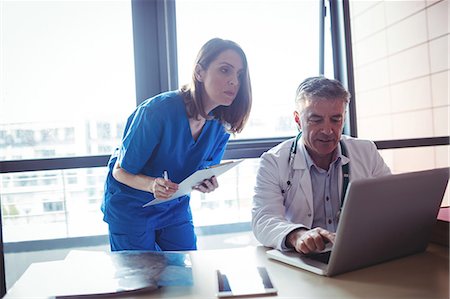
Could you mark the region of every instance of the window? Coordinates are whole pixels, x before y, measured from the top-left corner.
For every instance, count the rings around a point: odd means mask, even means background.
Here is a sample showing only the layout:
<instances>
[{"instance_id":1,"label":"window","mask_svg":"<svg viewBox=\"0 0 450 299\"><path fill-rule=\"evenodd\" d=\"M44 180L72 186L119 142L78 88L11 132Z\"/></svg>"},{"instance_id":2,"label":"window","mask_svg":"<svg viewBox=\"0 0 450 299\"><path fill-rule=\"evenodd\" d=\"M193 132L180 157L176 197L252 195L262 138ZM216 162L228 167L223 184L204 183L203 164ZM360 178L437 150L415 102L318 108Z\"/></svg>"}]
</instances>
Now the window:
<instances>
[{"instance_id":1,"label":"window","mask_svg":"<svg viewBox=\"0 0 450 299\"><path fill-rule=\"evenodd\" d=\"M448 136L450 132L449 121L449 97L448 84L449 80L448 47L449 36L448 17L448 1L376 1L370 2L352 1L350 6L353 58L355 77L356 109L358 125L358 136L375 140L403 139ZM393 172L397 173L449 166L449 145L386 150L381 152ZM448 206L450 202L450 192L448 188L442 206Z\"/></svg>"},{"instance_id":2,"label":"window","mask_svg":"<svg viewBox=\"0 0 450 299\"><path fill-rule=\"evenodd\" d=\"M122 137L124 122L135 106L131 18L131 2L123 1L112 2L60 1L22 3L9 1L2 5L2 79L0 119L0 160L14 160L69 157L78 156L109 155ZM239 43L247 53L254 92L254 103L250 120L243 133L236 136L235 145L248 145L241 139L263 140L267 137L282 139L297 133L292 120L293 102L297 86L304 77L319 74L319 1L182 1L176 1L178 46L178 80L181 84L189 81L195 56L203 43L215 36L233 40ZM99 208L106 171L102 163L75 170L62 163L63 170L0 174L2 207L6 242L24 240L79 236L107 233ZM196 226L241 222L248 222L258 154L237 151L236 157L252 157L240 166L220 178L221 187L212 195L192 193L192 205ZM380 128L386 128L385 123L375 123L367 114L367 95L378 87L366 88L364 68L385 58L375 56L374 61L368 60L372 55L360 49L379 51L377 47L364 48L364 42L370 40L367 30L379 23L357 23L367 17L370 21L371 11L383 8L387 17L389 2L352 3L355 35L353 49L355 54L357 98L358 120L361 124L361 136L377 140L390 137L392 126L382 134L378 134ZM435 152L429 160L419 159L414 164L415 169L426 167L448 165L448 145L415 149L387 150L381 152L395 172L410 170L407 157L415 157L416 153ZM419 3L420 9L408 2L399 10L412 16L427 13L430 31L430 51L442 52L442 40L448 38L448 33L439 34L439 20L448 20L447 16L436 15L448 1L436 1L432 3ZM149 26L134 42L151 32L157 40L147 40L160 67L168 61L157 56L175 50L158 39L175 34L170 29L154 26L159 32L148 31ZM447 114L441 112L449 108L439 101L439 105L431 108L436 137L448 133L448 126L441 126ZM449 71L437 68L431 75L432 94L438 94ZM169 1L135 1L133 5L144 5L147 13L160 12L160 5L173 3ZM328 31L330 24L326 22L325 72L332 72ZM63 211L55 212L48 218L43 209L48 202L62 203ZM39 233L30 233L21 224L31 220L41 218ZM387 85L380 89L391 96L395 93ZM53 218L58 228L47 229ZM439 66L431 54L430 65ZM275 144L264 143L263 151ZM135 15L141 13L141 9L132 9ZM156 79L165 80L161 71ZM143 80L147 85L157 80ZM159 34L161 30L168 30L167 34ZM395 25L386 25L386 31ZM384 121L386 115L379 114ZM388 71L383 78L390 76Z\"/></svg>"},{"instance_id":3,"label":"window","mask_svg":"<svg viewBox=\"0 0 450 299\"><path fill-rule=\"evenodd\" d=\"M2 160L78 156L96 154L110 154L111 152L97 152L104 147L96 147L92 153L89 144L93 137L86 133L92 130L100 132L98 138L110 137L111 143L117 144L119 140L116 136L109 136L109 127L121 126L135 105L135 90L131 10L131 3L127 1L7 1L2 3L1 28L1 56L0 149ZM97 123L106 129L102 130L95 127Z\"/></svg>"},{"instance_id":4,"label":"window","mask_svg":"<svg viewBox=\"0 0 450 299\"><path fill-rule=\"evenodd\" d=\"M63 202L45 201L47 202L43 202L43 208L44 212L52 212L63 211Z\"/></svg>"},{"instance_id":5,"label":"window","mask_svg":"<svg viewBox=\"0 0 450 299\"><path fill-rule=\"evenodd\" d=\"M448 1L414 1L402 2L378 1L369 3L351 2L352 32L355 74L355 84L357 96L358 130L359 136L380 139L393 139L427 137L444 136L449 135L448 116L448 76L449 72L448 55Z\"/></svg>"},{"instance_id":6,"label":"window","mask_svg":"<svg viewBox=\"0 0 450 299\"><path fill-rule=\"evenodd\" d=\"M107 226L102 220L102 214L100 210L100 205L102 200L104 180L106 176L106 166L96 168L25 172L18 174L8 174L0 175L0 187L2 194L3 238L4 242L12 242L96 235L107 234Z\"/></svg>"},{"instance_id":7,"label":"window","mask_svg":"<svg viewBox=\"0 0 450 299\"><path fill-rule=\"evenodd\" d=\"M253 103L251 115L248 123L241 134L236 135L236 139L290 136L295 135L297 131L293 119L295 91L300 82L307 77L319 74L319 27L320 22L319 7L320 1L288 1L284 0L272 1L236 1L205 0L201 1L176 1L178 65L178 81L182 84L188 83L191 77L194 61L198 51L205 42L214 37L218 37L235 41L242 47L246 54L251 78L253 95Z\"/></svg>"},{"instance_id":8,"label":"window","mask_svg":"<svg viewBox=\"0 0 450 299\"><path fill-rule=\"evenodd\" d=\"M232 136L231 139L250 139L294 136L297 132L293 118L295 92L301 81L307 77L319 74L319 30L320 26L319 1L257 1L230 1L176 1L178 72L178 81L181 85L190 81L195 58L202 45L211 38L218 37L235 41L243 48L247 57L251 79L253 95L253 103L250 118L242 133ZM191 205L196 226L216 225L251 221L251 204L256 172L259 160L255 154L255 159L248 159L234 169L218 178L220 187L212 194L203 194L196 192L191 193Z\"/></svg>"},{"instance_id":9,"label":"window","mask_svg":"<svg viewBox=\"0 0 450 299\"><path fill-rule=\"evenodd\" d=\"M352 1L350 6L352 31L352 43L355 74L356 104L358 120L358 136L378 140L448 136L450 131L449 122L448 81L449 77L448 50L449 30L448 25L448 1L378 1L370 2Z\"/></svg>"},{"instance_id":10,"label":"window","mask_svg":"<svg viewBox=\"0 0 450 299\"><path fill-rule=\"evenodd\" d=\"M131 1L4 1L1 5L1 38L0 127L0 161L99 155L110 155L121 138L122 132L118 133L113 128L123 128L126 119L136 104L131 6ZM3 218L3 240L7 242L101 234L106 234L106 227L102 221L100 205L106 168L88 169L24 172L0 175L0 190Z\"/></svg>"}]
</instances>

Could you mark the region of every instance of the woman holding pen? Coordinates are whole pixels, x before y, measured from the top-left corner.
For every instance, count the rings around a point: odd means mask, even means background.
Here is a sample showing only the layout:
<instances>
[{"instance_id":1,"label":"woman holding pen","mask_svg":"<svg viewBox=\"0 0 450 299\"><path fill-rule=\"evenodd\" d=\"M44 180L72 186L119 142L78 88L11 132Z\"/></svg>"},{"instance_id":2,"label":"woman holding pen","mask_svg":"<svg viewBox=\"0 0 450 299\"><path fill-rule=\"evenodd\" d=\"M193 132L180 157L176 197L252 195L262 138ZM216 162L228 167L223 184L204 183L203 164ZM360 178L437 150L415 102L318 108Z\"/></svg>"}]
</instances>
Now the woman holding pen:
<instances>
[{"instance_id":1,"label":"woman holding pen","mask_svg":"<svg viewBox=\"0 0 450 299\"><path fill-rule=\"evenodd\" d=\"M196 241L189 202L189 194L163 203L143 207L144 204L154 199L167 199L178 190L177 184L197 170L220 163L230 134L241 132L249 116L252 101L251 88L246 56L241 47L232 41L216 38L207 42L199 51L194 67L191 83L183 86L180 90L165 92L145 101L137 107L128 119L121 144L112 155L108 164L109 170L105 185L105 192L102 208L104 215L104 221L108 223L111 250L196 250ZM213 191L218 187L217 179L213 176L195 188L199 191L206 193Z\"/></svg>"}]
</instances>

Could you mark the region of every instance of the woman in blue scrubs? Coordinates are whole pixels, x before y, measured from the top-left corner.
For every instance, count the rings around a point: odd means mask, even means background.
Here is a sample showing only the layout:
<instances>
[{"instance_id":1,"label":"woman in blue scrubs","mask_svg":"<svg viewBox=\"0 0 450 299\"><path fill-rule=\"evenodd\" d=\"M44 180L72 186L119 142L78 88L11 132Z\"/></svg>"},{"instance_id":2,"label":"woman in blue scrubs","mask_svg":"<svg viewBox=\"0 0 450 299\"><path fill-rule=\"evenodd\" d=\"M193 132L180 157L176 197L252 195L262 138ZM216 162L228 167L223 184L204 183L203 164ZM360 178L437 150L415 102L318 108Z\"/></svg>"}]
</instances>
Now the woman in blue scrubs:
<instances>
[{"instance_id":1,"label":"woman in blue scrubs","mask_svg":"<svg viewBox=\"0 0 450 299\"><path fill-rule=\"evenodd\" d=\"M128 119L121 144L112 155L108 163L109 171L105 185L105 192L102 208L104 215L104 221L108 223L111 250L196 250L196 240L188 195L159 204L143 207L144 204L154 199L166 199L176 192L180 182L197 170L220 163L230 134L241 132L249 116L252 100L251 88L246 56L241 47L232 41L216 38L207 42L200 50L196 60L191 83L183 86L180 90L165 92L147 100L138 106ZM216 189L218 185L216 178L212 177L196 187L198 191L208 193ZM166 171L169 179L163 177Z\"/></svg>"}]
</instances>

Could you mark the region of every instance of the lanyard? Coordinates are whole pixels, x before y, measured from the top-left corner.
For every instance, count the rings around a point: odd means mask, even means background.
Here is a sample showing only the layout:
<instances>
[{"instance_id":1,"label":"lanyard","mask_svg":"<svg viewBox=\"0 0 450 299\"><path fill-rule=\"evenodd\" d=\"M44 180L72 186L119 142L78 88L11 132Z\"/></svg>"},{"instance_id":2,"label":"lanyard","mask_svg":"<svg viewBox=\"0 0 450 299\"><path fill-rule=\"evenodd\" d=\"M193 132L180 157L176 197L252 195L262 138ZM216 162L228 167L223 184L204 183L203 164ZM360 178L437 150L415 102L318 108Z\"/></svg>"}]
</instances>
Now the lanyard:
<instances>
[{"instance_id":1,"label":"lanyard","mask_svg":"<svg viewBox=\"0 0 450 299\"><path fill-rule=\"evenodd\" d=\"M302 135L302 131L301 133L300 131L296 138L293 142L291 146L289 158L289 176L287 182L287 187L286 191L290 188L291 184L291 180L293 175L293 164L297 150L297 146L298 142ZM343 181L341 201L341 209L343 204L345 196L349 183L349 163L342 165ZM342 140L340 141L341 151L342 155L347 156L347 153L345 145L343 141ZM285 193L285 190L282 190L282 193Z\"/></svg>"}]
</instances>

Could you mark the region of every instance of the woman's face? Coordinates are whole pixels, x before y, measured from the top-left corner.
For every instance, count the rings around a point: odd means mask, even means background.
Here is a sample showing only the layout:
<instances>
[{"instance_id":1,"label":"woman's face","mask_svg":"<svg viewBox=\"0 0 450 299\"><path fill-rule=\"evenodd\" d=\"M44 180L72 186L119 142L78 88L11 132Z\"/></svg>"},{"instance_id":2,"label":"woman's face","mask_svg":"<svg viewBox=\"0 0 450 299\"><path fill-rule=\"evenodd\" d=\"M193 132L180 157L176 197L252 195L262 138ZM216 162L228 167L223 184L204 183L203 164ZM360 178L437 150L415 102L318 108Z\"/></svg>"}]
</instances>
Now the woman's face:
<instances>
[{"instance_id":1,"label":"woman's face","mask_svg":"<svg viewBox=\"0 0 450 299\"><path fill-rule=\"evenodd\" d=\"M228 106L232 104L239 90L241 75L243 72L243 62L240 55L235 50L228 49L219 54L216 59L212 61L208 67L204 69L198 64L196 68L196 74L197 80L203 83L203 96L205 111L207 113L219 106Z\"/></svg>"}]
</instances>

